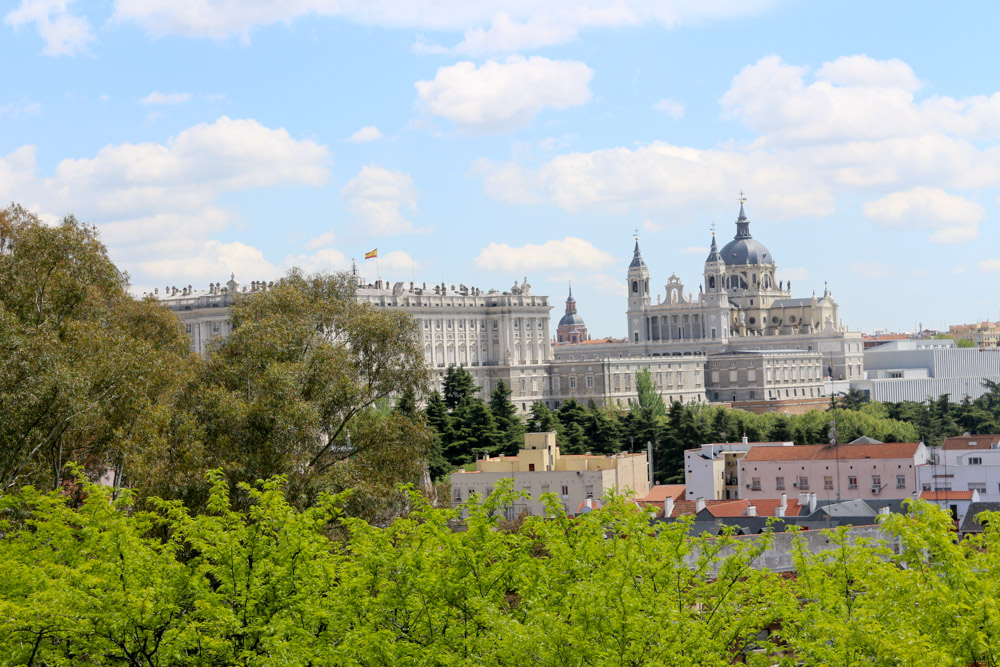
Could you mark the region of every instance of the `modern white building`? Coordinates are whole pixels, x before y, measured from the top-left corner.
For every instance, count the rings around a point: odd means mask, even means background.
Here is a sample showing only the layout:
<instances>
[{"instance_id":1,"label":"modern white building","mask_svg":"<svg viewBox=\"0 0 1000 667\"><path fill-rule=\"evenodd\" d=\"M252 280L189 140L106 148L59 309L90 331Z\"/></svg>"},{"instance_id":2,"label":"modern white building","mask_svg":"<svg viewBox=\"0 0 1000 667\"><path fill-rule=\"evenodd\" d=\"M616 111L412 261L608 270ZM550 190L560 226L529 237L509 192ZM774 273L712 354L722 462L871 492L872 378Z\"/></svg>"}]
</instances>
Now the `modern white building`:
<instances>
[{"instance_id":1,"label":"modern white building","mask_svg":"<svg viewBox=\"0 0 1000 667\"><path fill-rule=\"evenodd\" d=\"M920 469L920 480L921 490L927 492L953 492L976 491L980 500L984 502L1000 502L1000 433L986 435L968 435L946 438L941 447L931 448L929 464Z\"/></svg>"},{"instance_id":2,"label":"modern white building","mask_svg":"<svg viewBox=\"0 0 1000 667\"><path fill-rule=\"evenodd\" d=\"M957 348L951 339L909 339L888 342L864 352L865 379L850 382L851 388L864 392L871 400L880 402L923 401L948 394L953 402L959 402L965 398L976 399L984 393L982 379L1000 382L1000 348Z\"/></svg>"},{"instance_id":3,"label":"modern white building","mask_svg":"<svg viewBox=\"0 0 1000 667\"><path fill-rule=\"evenodd\" d=\"M715 443L703 444L699 448L686 450L684 454L685 484L685 500L733 500L742 498L739 487L739 463L753 447L791 447L795 444L791 442L748 442L745 437L741 443Z\"/></svg>"}]
</instances>

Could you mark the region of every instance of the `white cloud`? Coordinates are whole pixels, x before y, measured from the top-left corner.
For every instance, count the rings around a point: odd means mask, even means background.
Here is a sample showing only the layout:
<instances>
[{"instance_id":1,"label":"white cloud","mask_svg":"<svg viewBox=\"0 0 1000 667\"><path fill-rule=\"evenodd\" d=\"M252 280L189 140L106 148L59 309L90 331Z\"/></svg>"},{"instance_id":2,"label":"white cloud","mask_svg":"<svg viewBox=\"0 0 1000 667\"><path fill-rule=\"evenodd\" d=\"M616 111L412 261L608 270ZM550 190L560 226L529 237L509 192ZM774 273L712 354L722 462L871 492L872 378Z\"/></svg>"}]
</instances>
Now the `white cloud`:
<instances>
[{"instance_id":1,"label":"white cloud","mask_svg":"<svg viewBox=\"0 0 1000 667\"><path fill-rule=\"evenodd\" d=\"M243 243L224 243L211 238L239 220L235 213L218 205L222 196L235 191L284 185L323 185L328 177L328 148L309 140L295 140L283 129L269 129L252 120L235 120L223 117L213 123L194 126L161 143L107 145L91 157L61 160L51 175L39 176L34 147L25 145L0 159L0 200L16 200L52 219L68 212L98 224L116 262L132 274L137 284L150 283L153 279L218 280L222 270L261 279L274 275L274 265L257 249Z\"/></svg>"},{"instance_id":2,"label":"white cloud","mask_svg":"<svg viewBox=\"0 0 1000 667\"><path fill-rule=\"evenodd\" d=\"M356 143L363 143L377 140L383 136L380 130L375 126L364 126L352 134L348 139L348 141Z\"/></svg>"},{"instance_id":3,"label":"white cloud","mask_svg":"<svg viewBox=\"0 0 1000 667\"><path fill-rule=\"evenodd\" d=\"M287 255L282 265L286 270L296 266L307 273L317 273L343 271L350 269L350 262L345 254L339 249L329 248L323 248L312 254Z\"/></svg>"},{"instance_id":4,"label":"white cloud","mask_svg":"<svg viewBox=\"0 0 1000 667\"><path fill-rule=\"evenodd\" d=\"M872 202L867 211L885 225L901 219L888 207L906 200L888 196L904 192L927 201L911 227L930 231L934 242L947 243L975 238L984 210L961 192L1000 187L1000 93L959 99L940 96L916 99L921 83L907 63L855 54L821 65L814 77L808 68L785 63L778 56L766 56L738 72L720 102L724 111L753 131L749 141L722 141L710 149L661 142L562 154L540 160L536 155L516 155L508 162L477 161L475 169L490 197L510 203L550 203L571 212L597 210L607 215L647 215L657 229L697 211L718 210L719 202L741 187L750 192L749 214L762 220L820 218L834 213L836 198L845 195Z\"/></svg>"},{"instance_id":5,"label":"white cloud","mask_svg":"<svg viewBox=\"0 0 1000 667\"><path fill-rule=\"evenodd\" d=\"M979 262L978 267L981 272L988 273L1000 273L1000 259L996 258L988 258Z\"/></svg>"},{"instance_id":6,"label":"white cloud","mask_svg":"<svg viewBox=\"0 0 1000 667\"><path fill-rule=\"evenodd\" d=\"M710 249L705 247L697 246L691 246L680 250L680 253L683 254L707 255Z\"/></svg>"},{"instance_id":7,"label":"white cloud","mask_svg":"<svg viewBox=\"0 0 1000 667\"><path fill-rule=\"evenodd\" d=\"M306 247L310 249L323 248L328 248L332 246L336 237L335 232L331 230L311 239L306 242Z\"/></svg>"},{"instance_id":8,"label":"white cloud","mask_svg":"<svg viewBox=\"0 0 1000 667\"><path fill-rule=\"evenodd\" d=\"M166 94L154 91L141 100L142 104L147 105L174 105L189 102L192 96L190 92L180 93L176 93Z\"/></svg>"},{"instance_id":9,"label":"white cloud","mask_svg":"<svg viewBox=\"0 0 1000 667\"><path fill-rule=\"evenodd\" d=\"M394 269L403 273L417 270L422 268L422 265L418 262L406 251L390 251L383 254L380 251L379 258L380 268Z\"/></svg>"},{"instance_id":10,"label":"white cloud","mask_svg":"<svg viewBox=\"0 0 1000 667\"><path fill-rule=\"evenodd\" d=\"M764 11L773 5L773 0L717 0L710 2L647 0L552 0L542 3L526 0L489 0L462 3L421 0L402 2L395 0L369 0L365 2L335 2L331 0L256 0L252 4L219 0L199 3L179 2L172 0L116 0L113 21L137 23L152 35L174 34L218 38L236 36L247 39L252 27L274 23L290 23L299 18L314 15L343 18L363 25L447 32L464 32L464 40L453 49L428 45L422 49L431 52L455 51L472 54L501 53L564 43L574 38L581 30L611 27L654 25L670 28L682 23L711 19L734 19Z\"/></svg>"},{"instance_id":11,"label":"white cloud","mask_svg":"<svg viewBox=\"0 0 1000 667\"><path fill-rule=\"evenodd\" d=\"M414 228L413 223L404 217L403 210L413 213L417 211L417 193L410 175L404 172L391 170L374 165L367 165L341 190L341 194L348 202L348 206L368 233L376 235L390 235L408 233L419 233L426 230Z\"/></svg>"},{"instance_id":12,"label":"white cloud","mask_svg":"<svg viewBox=\"0 0 1000 667\"><path fill-rule=\"evenodd\" d=\"M477 68L475 64L467 61L439 68L433 80L415 83L422 106L431 114L446 118L468 132L499 133L530 123L534 116L546 107L560 109L584 104L592 97L588 86L594 72L583 63L575 61L556 61L537 56L529 58L512 56L501 62L490 60Z\"/></svg>"},{"instance_id":13,"label":"white cloud","mask_svg":"<svg viewBox=\"0 0 1000 667\"><path fill-rule=\"evenodd\" d=\"M654 109L663 113L668 117L674 120L679 120L684 116L685 110L685 106L681 103L675 100L665 98L660 100L654 105Z\"/></svg>"},{"instance_id":14,"label":"white cloud","mask_svg":"<svg viewBox=\"0 0 1000 667\"><path fill-rule=\"evenodd\" d=\"M38 115L41 111L41 104L37 102L22 101L18 103L12 102L4 105L0 105L0 117L7 117L12 119L16 119L25 115Z\"/></svg>"},{"instance_id":15,"label":"white cloud","mask_svg":"<svg viewBox=\"0 0 1000 667\"><path fill-rule=\"evenodd\" d=\"M798 281L804 281L809 279L809 273L806 267L788 267L786 268L779 268L776 273L777 278L782 281L789 281L793 280Z\"/></svg>"},{"instance_id":16,"label":"white cloud","mask_svg":"<svg viewBox=\"0 0 1000 667\"><path fill-rule=\"evenodd\" d=\"M966 272L966 267L964 266L956 266L951 269L952 273L956 275L962 274Z\"/></svg>"},{"instance_id":17,"label":"white cloud","mask_svg":"<svg viewBox=\"0 0 1000 667\"><path fill-rule=\"evenodd\" d=\"M830 214L833 210L832 191L812 171L804 170L763 151L706 150L677 146L664 142L655 142L633 149L623 147L557 156L534 170L515 163L494 163L482 160L477 163L477 171L483 175L487 193L497 199L514 203L548 201L572 213L595 207L612 214L641 212L679 221L684 218L664 217L665 212L676 213L717 207L720 195L732 191L737 183L762 195L754 201L755 214L771 218L781 218ZM509 190L505 184L515 184Z\"/></svg>"},{"instance_id":18,"label":"white cloud","mask_svg":"<svg viewBox=\"0 0 1000 667\"><path fill-rule=\"evenodd\" d=\"M968 241L978 237L978 225L986 212L982 206L959 196L950 194L939 188L918 187L908 191L892 193L863 205L863 211L866 217L886 226L899 229L923 229L932 231L931 242L949 244Z\"/></svg>"},{"instance_id":19,"label":"white cloud","mask_svg":"<svg viewBox=\"0 0 1000 667\"><path fill-rule=\"evenodd\" d=\"M17 29L26 24L33 23L39 35L46 43L43 53L50 56L73 56L85 51L88 43L95 39L90 24L86 18L70 13L68 8L74 0L21 0L20 6L5 15L4 22Z\"/></svg>"},{"instance_id":20,"label":"white cloud","mask_svg":"<svg viewBox=\"0 0 1000 667\"><path fill-rule=\"evenodd\" d=\"M833 62L825 63L817 72L817 79L825 80L837 85L846 86L873 86L883 88L896 88L913 92L921 88L922 84L907 64L897 59L878 61L864 55L842 56Z\"/></svg>"},{"instance_id":21,"label":"white cloud","mask_svg":"<svg viewBox=\"0 0 1000 667\"><path fill-rule=\"evenodd\" d=\"M492 271L517 272L564 270L569 269L583 271L592 271L619 261L608 252L598 249L588 241L574 237L567 237L562 240L553 240L540 244L530 244L520 247L512 247L505 243L492 243L481 251L474 261L477 268Z\"/></svg>"}]
</instances>

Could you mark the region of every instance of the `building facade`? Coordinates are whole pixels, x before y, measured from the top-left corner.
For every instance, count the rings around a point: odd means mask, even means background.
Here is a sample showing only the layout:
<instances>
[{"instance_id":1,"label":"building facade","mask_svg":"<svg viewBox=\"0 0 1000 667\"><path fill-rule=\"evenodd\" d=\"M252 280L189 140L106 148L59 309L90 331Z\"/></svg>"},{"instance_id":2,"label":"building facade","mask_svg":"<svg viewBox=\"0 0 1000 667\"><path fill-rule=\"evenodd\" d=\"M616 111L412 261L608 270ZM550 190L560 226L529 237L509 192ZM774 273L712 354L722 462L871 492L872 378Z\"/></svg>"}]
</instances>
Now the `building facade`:
<instances>
[{"instance_id":1,"label":"building facade","mask_svg":"<svg viewBox=\"0 0 1000 667\"><path fill-rule=\"evenodd\" d=\"M646 453L603 455L561 455L556 440L556 433L525 433L525 445L516 456L487 457L476 462L476 471L459 470L451 474L450 480L453 505L465 502L475 492L481 499L490 495L501 479L512 479L515 491L527 493L527 497L508 508L509 519L526 512L541 516L546 511L540 496L555 493L568 515L577 514L579 508L586 506L598 506L613 488L622 493L630 493L637 498L644 498L649 492L649 468Z\"/></svg>"},{"instance_id":2,"label":"building facade","mask_svg":"<svg viewBox=\"0 0 1000 667\"><path fill-rule=\"evenodd\" d=\"M377 308L403 311L414 317L427 363L439 383L450 365L463 366L471 373L485 400L501 380L511 388L513 404L525 412L538 400L555 409L568 399L625 407L637 400L636 374L648 368L665 402L725 402L754 411L796 411L827 407L830 383L863 379L863 341L860 333L849 332L839 321L839 307L827 289L821 297L792 298L791 284L776 280L777 263L766 247L752 236L742 199L734 239L719 249L714 233L697 297L690 295L676 274L667 279L664 296L652 303L649 271L636 240L632 259L627 269L627 339L591 340L571 291L553 343L549 297L535 294L526 278L505 291L456 285L363 280L354 269L356 299ZM259 280L242 286L233 278L225 285L213 284L206 290L172 288L157 298L180 315L192 339L192 348L202 354L213 339L229 334L228 307L239 294L266 291L272 284Z\"/></svg>"},{"instance_id":3,"label":"building facade","mask_svg":"<svg viewBox=\"0 0 1000 667\"><path fill-rule=\"evenodd\" d=\"M946 438L941 447L931 448L930 462L920 470L921 490L925 492L960 492L977 491L979 500L986 502L1000 502L1000 434L987 434L983 435L969 435Z\"/></svg>"}]
</instances>

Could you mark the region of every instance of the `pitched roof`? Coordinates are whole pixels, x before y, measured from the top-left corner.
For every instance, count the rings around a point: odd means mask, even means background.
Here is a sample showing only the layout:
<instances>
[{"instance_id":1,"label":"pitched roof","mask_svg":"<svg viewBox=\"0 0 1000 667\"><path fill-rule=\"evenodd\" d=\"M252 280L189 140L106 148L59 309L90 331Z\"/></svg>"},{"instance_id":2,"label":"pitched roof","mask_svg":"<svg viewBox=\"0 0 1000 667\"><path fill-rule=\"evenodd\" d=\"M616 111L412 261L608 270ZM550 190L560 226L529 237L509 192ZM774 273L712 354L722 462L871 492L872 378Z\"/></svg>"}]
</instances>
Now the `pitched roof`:
<instances>
[{"instance_id":1,"label":"pitched roof","mask_svg":"<svg viewBox=\"0 0 1000 667\"><path fill-rule=\"evenodd\" d=\"M668 485L655 485L642 500L648 502L657 502L662 504L666 498L670 497L676 500L683 498L686 488L685 484L672 484Z\"/></svg>"},{"instance_id":2,"label":"pitched roof","mask_svg":"<svg viewBox=\"0 0 1000 667\"><path fill-rule=\"evenodd\" d=\"M980 513L986 511L996 512L1000 510L1000 503L992 502L975 502L970 504L969 508L965 515L960 528L960 532L965 533L982 532L983 526L975 517Z\"/></svg>"},{"instance_id":3,"label":"pitched roof","mask_svg":"<svg viewBox=\"0 0 1000 667\"><path fill-rule=\"evenodd\" d=\"M849 444L833 446L829 445L798 445L791 447L752 447L743 459L744 462L763 461L822 460L845 459L862 459L866 458L881 459L912 458L921 443L886 443L884 444Z\"/></svg>"},{"instance_id":4,"label":"pitched roof","mask_svg":"<svg viewBox=\"0 0 1000 667\"><path fill-rule=\"evenodd\" d=\"M924 500L934 501L957 500L972 500L973 495L973 491L925 491L921 493L920 498Z\"/></svg>"},{"instance_id":5,"label":"pitched roof","mask_svg":"<svg viewBox=\"0 0 1000 667\"><path fill-rule=\"evenodd\" d=\"M957 436L944 439L943 444L943 449L948 450L955 450L960 449L964 450L973 449L991 449L993 443L1000 443L1000 435L996 434L983 434L981 435Z\"/></svg>"},{"instance_id":6,"label":"pitched roof","mask_svg":"<svg viewBox=\"0 0 1000 667\"><path fill-rule=\"evenodd\" d=\"M756 499L752 501L745 499L740 500L712 501L706 502L706 510L713 516L718 518L729 517L741 517L746 516L746 511L752 504L756 509L756 516L765 517L775 516L775 512L781 503L780 499ZM789 498L786 502L786 516L798 516L802 509L797 500Z\"/></svg>"}]
</instances>

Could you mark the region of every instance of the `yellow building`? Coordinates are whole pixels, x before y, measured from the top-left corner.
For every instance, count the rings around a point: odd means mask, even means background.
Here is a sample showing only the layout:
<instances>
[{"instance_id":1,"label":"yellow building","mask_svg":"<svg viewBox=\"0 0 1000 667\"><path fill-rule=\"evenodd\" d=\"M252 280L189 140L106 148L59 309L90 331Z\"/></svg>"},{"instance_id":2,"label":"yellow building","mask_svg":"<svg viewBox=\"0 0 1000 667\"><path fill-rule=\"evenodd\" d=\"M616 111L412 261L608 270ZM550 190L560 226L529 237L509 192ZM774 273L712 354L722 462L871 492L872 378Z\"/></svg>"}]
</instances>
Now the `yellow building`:
<instances>
[{"instance_id":1,"label":"yellow building","mask_svg":"<svg viewBox=\"0 0 1000 667\"><path fill-rule=\"evenodd\" d=\"M967 340L973 343L974 347L1000 347L1000 322L987 322L989 321L973 324L955 325L949 326L949 335L955 340Z\"/></svg>"},{"instance_id":2,"label":"yellow building","mask_svg":"<svg viewBox=\"0 0 1000 667\"><path fill-rule=\"evenodd\" d=\"M457 471L451 475L452 500L455 505L467 500L473 492L482 497L489 495L500 479L513 478L515 490L527 492L528 498L507 509L511 518L525 510L533 514L544 514L544 507L540 499L543 494L552 493L558 496L568 515L576 515L581 507L600 505L604 497L613 489L633 493L638 498L644 498L649 492L649 473L646 453L603 455L561 455L553 432L525 434L525 445L516 456L487 457L476 462L476 471Z\"/></svg>"}]
</instances>

